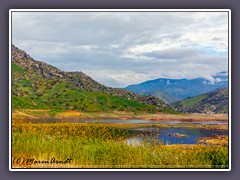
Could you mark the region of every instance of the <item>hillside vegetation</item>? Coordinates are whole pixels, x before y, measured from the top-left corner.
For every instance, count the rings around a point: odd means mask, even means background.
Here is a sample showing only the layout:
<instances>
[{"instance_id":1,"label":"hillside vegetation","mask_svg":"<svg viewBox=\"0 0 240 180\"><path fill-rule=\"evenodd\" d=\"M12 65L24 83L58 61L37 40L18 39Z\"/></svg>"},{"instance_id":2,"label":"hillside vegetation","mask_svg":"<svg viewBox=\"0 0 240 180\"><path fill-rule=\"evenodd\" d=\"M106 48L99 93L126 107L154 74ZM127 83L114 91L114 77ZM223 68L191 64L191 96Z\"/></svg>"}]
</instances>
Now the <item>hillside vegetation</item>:
<instances>
[{"instance_id":1,"label":"hillside vegetation","mask_svg":"<svg viewBox=\"0 0 240 180\"><path fill-rule=\"evenodd\" d=\"M172 104L175 109L182 112L195 113L228 113L228 89L226 88L219 88L219 89L203 94L202 95L191 98L188 98L182 101L179 101Z\"/></svg>"},{"instance_id":2,"label":"hillside vegetation","mask_svg":"<svg viewBox=\"0 0 240 180\"><path fill-rule=\"evenodd\" d=\"M25 52L12 45L12 108L52 109L67 110L93 111L110 111L114 110L121 111L130 111L136 112L138 111L145 112L174 111L170 106L160 99L150 96L138 95L125 90L107 87L100 84L82 72L65 72L45 63L33 59Z\"/></svg>"}]
</instances>

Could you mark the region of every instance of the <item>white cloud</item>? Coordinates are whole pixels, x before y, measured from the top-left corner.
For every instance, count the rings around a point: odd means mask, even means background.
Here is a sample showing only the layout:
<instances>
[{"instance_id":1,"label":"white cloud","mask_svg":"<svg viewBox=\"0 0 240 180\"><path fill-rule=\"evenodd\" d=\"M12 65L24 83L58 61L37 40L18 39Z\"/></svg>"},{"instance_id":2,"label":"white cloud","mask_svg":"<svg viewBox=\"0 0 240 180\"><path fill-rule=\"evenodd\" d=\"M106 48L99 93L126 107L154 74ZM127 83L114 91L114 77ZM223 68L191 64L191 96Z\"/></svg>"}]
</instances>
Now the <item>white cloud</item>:
<instances>
[{"instance_id":1,"label":"white cloud","mask_svg":"<svg viewBox=\"0 0 240 180\"><path fill-rule=\"evenodd\" d=\"M86 73L101 83L109 86L120 87L162 77L167 78L187 78L204 77L211 79L215 73L228 70L228 19L227 12L156 12L152 13L132 12L101 12L57 13L17 12L13 12L13 44L24 50L35 59L44 61L62 69L66 71L78 70Z\"/></svg>"},{"instance_id":2,"label":"white cloud","mask_svg":"<svg viewBox=\"0 0 240 180\"><path fill-rule=\"evenodd\" d=\"M108 86L112 86L112 84L114 84L120 87L124 87L130 84L133 84L142 82L142 80L146 80L149 78L149 74L139 73L127 70L116 71L112 70L104 70L106 71L100 70L96 70L96 69L92 71L87 71L85 72L91 76L96 76L96 80L97 80L102 83L107 85Z\"/></svg>"}]
</instances>

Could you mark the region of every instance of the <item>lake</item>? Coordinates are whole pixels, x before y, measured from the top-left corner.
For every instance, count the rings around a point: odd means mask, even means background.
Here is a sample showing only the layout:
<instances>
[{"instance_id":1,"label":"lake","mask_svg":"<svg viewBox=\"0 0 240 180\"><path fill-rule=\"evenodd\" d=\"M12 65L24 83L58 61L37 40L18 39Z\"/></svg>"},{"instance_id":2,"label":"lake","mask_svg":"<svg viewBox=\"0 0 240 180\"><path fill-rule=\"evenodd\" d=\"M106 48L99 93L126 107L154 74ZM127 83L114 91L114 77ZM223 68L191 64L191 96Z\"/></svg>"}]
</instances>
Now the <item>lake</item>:
<instances>
[{"instance_id":1,"label":"lake","mask_svg":"<svg viewBox=\"0 0 240 180\"><path fill-rule=\"evenodd\" d=\"M209 137L214 134L219 135L228 135L228 130L205 129L203 129L195 128L197 129L191 128L192 129L184 128L128 128L130 129L125 129L131 134L132 138L128 139L126 143L136 145L141 143L142 142L144 138L149 137L149 141L157 140L159 143L170 144L196 144L196 140L201 137ZM177 136L177 134L184 135L186 136L181 137Z\"/></svg>"},{"instance_id":2,"label":"lake","mask_svg":"<svg viewBox=\"0 0 240 180\"><path fill-rule=\"evenodd\" d=\"M193 128L190 129L181 127L181 128L174 127L174 125L190 125L188 124L197 125L226 125L229 123L225 121L167 121L145 120L81 120L81 122L88 123L103 123L107 124L110 123L133 124L164 124L173 125L172 127L160 128L124 128L124 130L126 130L131 134L132 138L131 138L126 141L128 144L135 145L140 145L142 142L144 138L148 138L150 142L151 141L156 140L160 143L169 144L196 144L196 140L201 137L208 137L214 134L219 135L228 135L228 130L207 129ZM183 137L175 136L178 134L182 134L187 135Z\"/></svg>"}]
</instances>

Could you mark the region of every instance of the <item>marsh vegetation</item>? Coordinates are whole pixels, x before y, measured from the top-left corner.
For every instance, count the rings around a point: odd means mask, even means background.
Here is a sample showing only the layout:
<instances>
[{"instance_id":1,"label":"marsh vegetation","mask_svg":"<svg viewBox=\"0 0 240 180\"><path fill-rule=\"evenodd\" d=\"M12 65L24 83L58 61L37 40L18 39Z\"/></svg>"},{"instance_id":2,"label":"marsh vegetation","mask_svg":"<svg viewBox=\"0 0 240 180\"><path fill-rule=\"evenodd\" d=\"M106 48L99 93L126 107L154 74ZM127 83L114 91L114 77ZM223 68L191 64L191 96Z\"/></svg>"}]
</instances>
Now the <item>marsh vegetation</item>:
<instances>
[{"instance_id":1,"label":"marsh vegetation","mask_svg":"<svg viewBox=\"0 0 240 180\"><path fill-rule=\"evenodd\" d=\"M63 160L68 158L72 159L71 164L64 165L60 164L58 165L27 163L17 164L13 164L13 167L38 168L40 167L45 168L49 167L56 168L62 167L81 168L228 168L228 148L227 143L223 144L177 144L167 145L162 141L155 139L151 140L151 133L147 135L143 133L136 135L125 129L127 124L118 124L118 129L115 124L93 123L69 123L67 122L39 123L28 121L24 121L13 119L12 126L12 158L21 157L26 159L31 158L38 160L48 160L52 158ZM140 144L129 143L128 140L137 137L143 138ZM133 127L135 124L128 124ZM224 142L228 142L227 137Z\"/></svg>"}]
</instances>

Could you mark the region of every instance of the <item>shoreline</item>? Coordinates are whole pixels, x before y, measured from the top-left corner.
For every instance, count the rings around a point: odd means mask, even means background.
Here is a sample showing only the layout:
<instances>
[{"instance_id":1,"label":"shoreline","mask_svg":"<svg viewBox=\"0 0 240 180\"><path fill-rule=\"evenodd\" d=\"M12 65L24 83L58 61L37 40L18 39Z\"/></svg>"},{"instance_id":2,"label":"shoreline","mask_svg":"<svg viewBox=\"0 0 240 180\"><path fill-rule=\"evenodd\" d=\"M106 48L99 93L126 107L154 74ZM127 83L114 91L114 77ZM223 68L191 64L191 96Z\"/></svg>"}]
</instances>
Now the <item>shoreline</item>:
<instances>
[{"instance_id":1,"label":"shoreline","mask_svg":"<svg viewBox=\"0 0 240 180\"><path fill-rule=\"evenodd\" d=\"M73 110L64 111L50 110L28 109L13 109L12 112L12 119L42 119L71 120L94 120L92 119L101 120L105 120L109 119L116 120L131 120L136 119L141 120L145 120L168 121L184 121L188 122L199 121L227 121L228 123L228 115L226 114L212 114L208 115L204 114L181 114L158 113L152 114L141 113L127 112L114 111L108 112L81 112Z\"/></svg>"}]
</instances>

